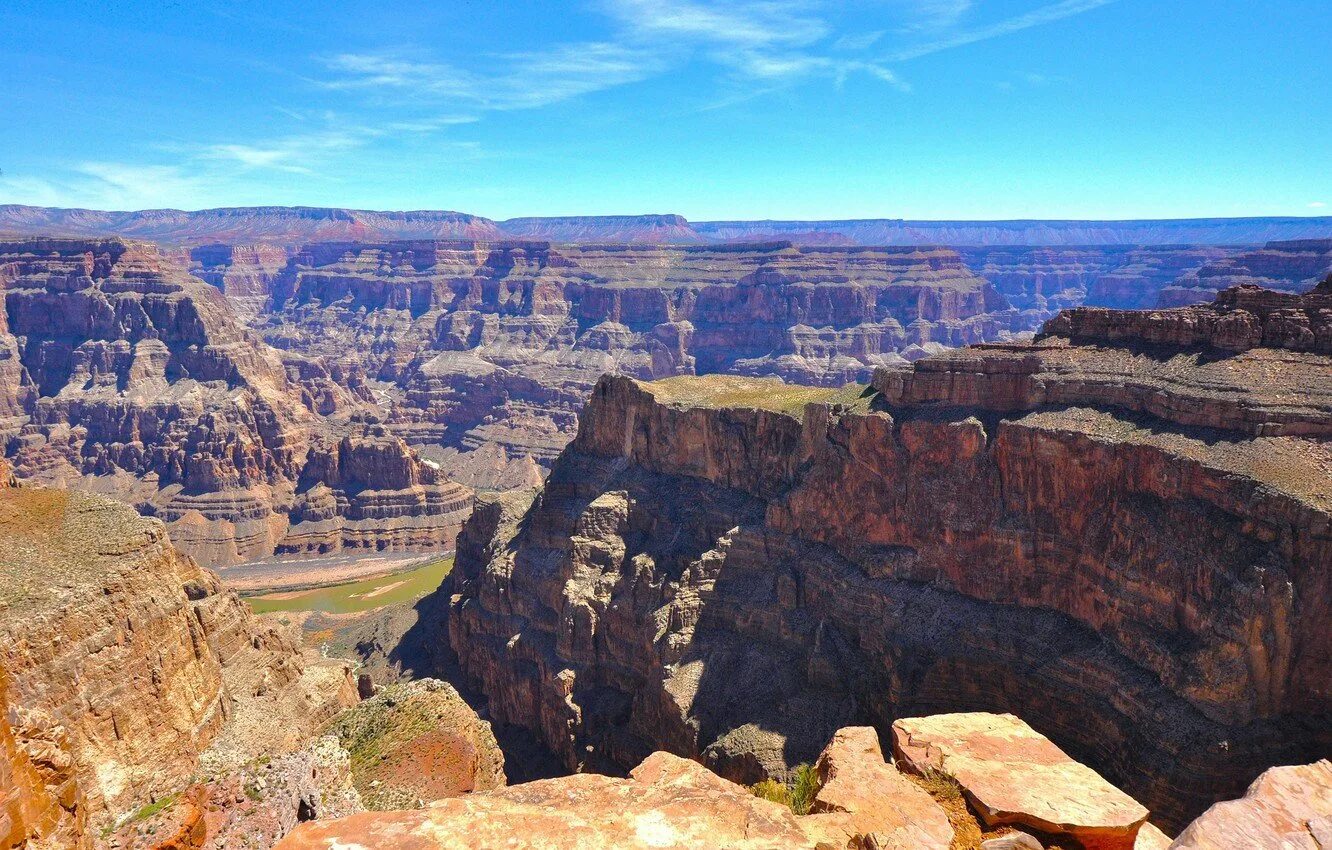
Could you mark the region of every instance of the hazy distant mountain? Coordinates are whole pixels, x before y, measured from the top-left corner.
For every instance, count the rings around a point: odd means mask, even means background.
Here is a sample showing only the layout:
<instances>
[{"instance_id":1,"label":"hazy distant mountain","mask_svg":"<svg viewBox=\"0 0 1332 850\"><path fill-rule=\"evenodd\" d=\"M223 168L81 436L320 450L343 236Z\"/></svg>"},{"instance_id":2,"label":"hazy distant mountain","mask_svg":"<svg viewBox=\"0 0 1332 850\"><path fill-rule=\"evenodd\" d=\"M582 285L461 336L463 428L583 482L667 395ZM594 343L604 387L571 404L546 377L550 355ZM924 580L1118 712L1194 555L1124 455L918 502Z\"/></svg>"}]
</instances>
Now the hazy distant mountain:
<instances>
[{"instance_id":1,"label":"hazy distant mountain","mask_svg":"<svg viewBox=\"0 0 1332 850\"><path fill-rule=\"evenodd\" d=\"M170 209L116 212L0 204L0 232L18 235L123 236L179 245L222 241L297 244L311 241L464 238L484 239L531 238L565 243L634 242L685 244L787 240L800 244L913 245L917 244L972 245L1255 245L1271 241L1332 237L1332 217L1268 217L1122 221L1031 220L1015 221L915 221L892 219L821 221L740 221L690 222L678 215L527 217L500 222L460 212L429 210L391 212L309 207L243 207L188 211Z\"/></svg>"}]
</instances>

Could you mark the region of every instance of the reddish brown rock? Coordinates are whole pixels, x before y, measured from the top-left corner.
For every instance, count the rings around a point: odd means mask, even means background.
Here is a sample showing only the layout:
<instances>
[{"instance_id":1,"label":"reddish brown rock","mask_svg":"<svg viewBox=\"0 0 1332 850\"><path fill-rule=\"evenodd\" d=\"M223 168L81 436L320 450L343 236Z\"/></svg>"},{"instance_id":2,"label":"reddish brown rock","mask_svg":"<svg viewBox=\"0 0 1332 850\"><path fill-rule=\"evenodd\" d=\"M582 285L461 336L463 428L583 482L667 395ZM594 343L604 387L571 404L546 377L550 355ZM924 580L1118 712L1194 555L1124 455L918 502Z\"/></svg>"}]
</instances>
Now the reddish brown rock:
<instances>
[{"instance_id":1,"label":"reddish brown rock","mask_svg":"<svg viewBox=\"0 0 1332 850\"><path fill-rule=\"evenodd\" d=\"M317 725L356 699L347 669L342 664L306 663L290 634L258 622L234 593L223 591L217 578L171 547L160 521L138 517L129 507L84 493L25 488L0 489L0 664L10 675L9 705L19 713L15 730L49 767L64 769L77 784L89 822L98 827L154 798L180 790L199 769L202 755L220 748L242 761L300 746ZM68 808L77 797L66 788L59 799Z\"/></svg>"},{"instance_id":2,"label":"reddish brown rock","mask_svg":"<svg viewBox=\"0 0 1332 850\"><path fill-rule=\"evenodd\" d=\"M1265 772L1252 784L1242 799L1218 803L1189 826L1171 846L1177 850L1219 850L1242 847L1258 850L1325 850L1332 842L1332 762L1323 760L1309 765L1276 767Z\"/></svg>"},{"instance_id":3,"label":"reddish brown rock","mask_svg":"<svg viewBox=\"0 0 1332 850\"><path fill-rule=\"evenodd\" d=\"M1089 850L1132 850L1149 811L1084 765L1073 760L1049 740L1013 715L970 713L899 719L893 723L893 755L901 767L922 774L936 770L954 778L987 826L1017 825L1053 835L1068 835Z\"/></svg>"},{"instance_id":4,"label":"reddish brown rock","mask_svg":"<svg viewBox=\"0 0 1332 850\"><path fill-rule=\"evenodd\" d=\"M761 850L859 845L832 845L821 820L795 817L787 807L757 798L743 788L719 778L696 763L658 752L639 765L626 780L594 774L580 774L443 800L417 811L360 814L328 822L304 823L277 845L278 850L333 850L340 847L393 848L412 850L513 848L517 850L581 850L647 848L724 848Z\"/></svg>"},{"instance_id":5,"label":"reddish brown rock","mask_svg":"<svg viewBox=\"0 0 1332 850\"><path fill-rule=\"evenodd\" d=\"M853 816L854 829L874 848L928 849L948 850L955 834L946 814L927 792L915 785L884 760L877 733L872 727L849 727L838 731L816 764L821 785L812 807L813 812L844 812Z\"/></svg>"},{"instance_id":6,"label":"reddish brown rock","mask_svg":"<svg viewBox=\"0 0 1332 850\"><path fill-rule=\"evenodd\" d=\"M341 548L447 548L467 510L469 493L423 465L413 451L372 426L382 412L362 373L337 361L278 354L241 326L222 292L193 277L151 246L111 239L0 241L0 285L6 301L0 326L0 364L0 436L20 478L52 486L71 486L111 495L167 522L180 546L209 564L221 565L268 556L277 551L329 551ZM320 479L331 452L357 468L340 483ZM403 463L416 467L410 475L400 474ZM393 480L374 478L382 470Z\"/></svg>"},{"instance_id":7,"label":"reddish brown rock","mask_svg":"<svg viewBox=\"0 0 1332 850\"><path fill-rule=\"evenodd\" d=\"M1050 337L1032 346L985 347L923 360L902 377L885 375L867 390L830 391L715 376L644 383L607 377L581 415L579 436L556 464L542 494L483 501L460 537L448 627L463 666L485 689L494 718L531 727L570 765L626 767L657 747L697 757L728 777L748 784L812 760L837 728L941 711L979 710L1016 713L1176 828L1274 763L1306 762L1332 747L1329 705L1332 537L1332 445L1321 435L1332 379L1327 355L1269 347L1233 354L1123 336L1097 343ZM1166 326L1198 312L1192 309L1151 320Z\"/></svg>"}]
</instances>

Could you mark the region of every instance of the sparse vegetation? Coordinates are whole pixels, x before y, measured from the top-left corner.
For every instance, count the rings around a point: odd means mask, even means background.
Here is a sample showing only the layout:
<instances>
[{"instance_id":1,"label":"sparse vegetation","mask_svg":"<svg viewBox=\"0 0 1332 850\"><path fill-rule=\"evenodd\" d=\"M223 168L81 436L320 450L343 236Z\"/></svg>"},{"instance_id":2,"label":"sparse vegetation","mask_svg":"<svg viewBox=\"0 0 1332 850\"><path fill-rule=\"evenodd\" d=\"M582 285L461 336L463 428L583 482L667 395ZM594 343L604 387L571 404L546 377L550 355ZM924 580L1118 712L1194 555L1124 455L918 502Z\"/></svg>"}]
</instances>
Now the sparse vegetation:
<instances>
[{"instance_id":1,"label":"sparse vegetation","mask_svg":"<svg viewBox=\"0 0 1332 850\"><path fill-rule=\"evenodd\" d=\"M751 786L750 790L756 796L767 801L790 806L790 794L788 788L783 784L771 779L766 779Z\"/></svg>"},{"instance_id":2,"label":"sparse vegetation","mask_svg":"<svg viewBox=\"0 0 1332 850\"><path fill-rule=\"evenodd\" d=\"M872 390L863 384L849 384L841 388L812 387L788 384L774 378L751 378L728 375L675 376L651 382L649 388L660 402L694 407L759 409L799 416L808 403L842 404L857 409L867 409Z\"/></svg>"},{"instance_id":3,"label":"sparse vegetation","mask_svg":"<svg viewBox=\"0 0 1332 850\"><path fill-rule=\"evenodd\" d=\"M788 806L797 815L804 815L809 813L821 786L817 770L810 764L800 764L794 770L788 783L783 784L771 779L766 779L749 787L752 794L762 799Z\"/></svg>"}]
</instances>

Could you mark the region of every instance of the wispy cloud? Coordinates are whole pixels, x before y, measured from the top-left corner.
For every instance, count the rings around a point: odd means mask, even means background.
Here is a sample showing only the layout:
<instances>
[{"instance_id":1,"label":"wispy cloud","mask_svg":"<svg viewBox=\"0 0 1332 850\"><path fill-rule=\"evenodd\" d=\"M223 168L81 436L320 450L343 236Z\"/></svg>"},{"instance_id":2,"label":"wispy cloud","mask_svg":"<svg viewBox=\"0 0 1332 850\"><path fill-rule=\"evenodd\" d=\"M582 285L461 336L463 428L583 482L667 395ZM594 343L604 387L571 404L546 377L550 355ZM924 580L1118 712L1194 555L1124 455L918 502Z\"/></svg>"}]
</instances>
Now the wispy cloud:
<instances>
[{"instance_id":1,"label":"wispy cloud","mask_svg":"<svg viewBox=\"0 0 1332 850\"><path fill-rule=\"evenodd\" d=\"M881 58L888 62L903 62L940 52L1012 34L1023 30L1068 18L1108 5L1116 0L1064 0L987 26L951 34L941 38L901 49Z\"/></svg>"},{"instance_id":2,"label":"wispy cloud","mask_svg":"<svg viewBox=\"0 0 1332 850\"><path fill-rule=\"evenodd\" d=\"M1321 201L1315 201L1307 204L1307 207L1313 209L1322 209L1327 207L1329 205L1325 202Z\"/></svg>"},{"instance_id":3,"label":"wispy cloud","mask_svg":"<svg viewBox=\"0 0 1332 850\"><path fill-rule=\"evenodd\" d=\"M897 7L904 18L900 31L907 33L936 32L955 26L970 12L975 4L972 0L890 0L893 6Z\"/></svg>"},{"instance_id":4,"label":"wispy cloud","mask_svg":"<svg viewBox=\"0 0 1332 850\"><path fill-rule=\"evenodd\" d=\"M532 108L646 78L662 69L658 58L639 50L607 42L581 42L556 45L547 51L514 53L492 57L489 63L499 68L489 73L460 68L452 64L426 60L402 53L343 53L323 58L324 65L334 75L318 84L327 89L385 94L394 92L417 99L425 97L492 111Z\"/></svg>"}]
</instances>

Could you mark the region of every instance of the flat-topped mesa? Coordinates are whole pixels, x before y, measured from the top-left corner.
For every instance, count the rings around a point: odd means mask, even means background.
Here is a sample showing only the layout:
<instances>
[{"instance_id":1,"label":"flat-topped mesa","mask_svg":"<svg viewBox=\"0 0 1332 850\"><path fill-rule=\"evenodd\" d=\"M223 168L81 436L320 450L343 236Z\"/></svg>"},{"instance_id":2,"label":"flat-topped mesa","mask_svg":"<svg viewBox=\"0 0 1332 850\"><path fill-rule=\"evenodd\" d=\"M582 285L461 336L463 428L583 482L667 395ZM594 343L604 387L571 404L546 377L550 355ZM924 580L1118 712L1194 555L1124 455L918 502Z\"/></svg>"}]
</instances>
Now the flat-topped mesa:
<instances>
[{"instance_id":1,"label":"flat-topped mesa","mask_svg":"<svg viewBox=\"0 0 1332 850\"><path fill-rule=\"evenodd\" d=\"M949 711L1014 712L1177 827L1275 763L1307 762L1332 748L1332 645L1325 639L1332 624L1332 440L1288 435L1317 422L1328 356L1263 348L1221 359L1196 352L1156 354L1048 340L1034 346L986 346L931 358L878 387L831 390L719 375L648 382L603 377L580 417L579 435L557 460L541 495L482 500L460 537L447 627L462 665L485 689L494 718L530 726L572 765L629 765L655 747L696 757L730 778L752 783L814 758L827 735L844 723L873 724L883 732L899 716ZM1190 409L1209 406L1214 430L1176 424ZM1102 357L1120 384L1088 378ZM1216 385L1228 362L1238 370L1230 385ZM1162 399L1147 406L1144 386Z\"/></svg>"},{"instance_id":2,"label":"flat-topped mesa","mask_svg":"<svg viewBox=\"0 0 1332 850\"><path fill-rule=\"evenodd\" d=\"M1197 269L1184 273L1173 284L1160 291L1159 307L1174 307L1208 302L1223 290L1245 285L1261 287L1292 294L1303 293L1332 272L1332 238L1270 241L1264 247L1215 260Z\"/></svg>"},{"instance_id":3,"label":"flat-topped mesa","mask_svg":"<svg viewBox=\"0 0 1332 850\"><path fill-rule=\"evenodd\" d=\"M208 564L223 565L284 551L331 550L342 546L408 548L447 546L466 512L469 494L430 472L424 480L420 458L405 446L391 445L392 462L368 465L350 494L341 486L317 492L324 448L350 439L348 457L373 456L371 428L382 412L357 364L275 351L240 324L222 291L186 273L180 261L148 245L116 239L0 241L0 286L6 302L0 329L0 372L0 442L20 478L51 485L83 487L114 496L168 522L179 545ZM315 525L303 525L311 514L320 514Z\"/></svg>"}]
</instances>

